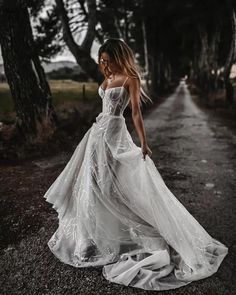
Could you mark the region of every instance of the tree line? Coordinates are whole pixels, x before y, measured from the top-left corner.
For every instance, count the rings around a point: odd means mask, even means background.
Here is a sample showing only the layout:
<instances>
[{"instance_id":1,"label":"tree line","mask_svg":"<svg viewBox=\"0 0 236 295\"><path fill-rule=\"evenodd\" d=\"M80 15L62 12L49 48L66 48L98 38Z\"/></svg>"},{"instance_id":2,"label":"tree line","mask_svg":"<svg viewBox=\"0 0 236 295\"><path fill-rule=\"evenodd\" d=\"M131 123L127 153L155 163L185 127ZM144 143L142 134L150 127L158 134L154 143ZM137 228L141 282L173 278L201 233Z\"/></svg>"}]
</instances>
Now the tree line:
<instances>
[{"instance_id":1,"label":"tree line","mask_svg":"<svg viewBox=\"0 0 236 295\"><path fill-rule=\"evenodd\" d=\"M159 94L168 89L169 85L184 75L188 75L190 81L195 84L207 94L212 91L216 91L220 87L224 87L226 91L226 99L229 103L233 103L233 86L229 77L231 68L236 59L236 3L232 0L184 0L180 1L148 0L53 0L0 0L0 41L6 77L9 84L17 116L16 124L17 129L25 140L32 143L42 142L52 135L57 127L57 117L52 104L52 96L41 62L46 61L60 52L67 47L74 57L77 63L90 78L101 84L102 78L96 62L91 55L91 49L94 41L102 44L106 38L113 37L122 38L134 49L136 58L143 71L143 75L152 96ZM32 26L31 20L36 20Z\"/></svg>"}]
</instances>

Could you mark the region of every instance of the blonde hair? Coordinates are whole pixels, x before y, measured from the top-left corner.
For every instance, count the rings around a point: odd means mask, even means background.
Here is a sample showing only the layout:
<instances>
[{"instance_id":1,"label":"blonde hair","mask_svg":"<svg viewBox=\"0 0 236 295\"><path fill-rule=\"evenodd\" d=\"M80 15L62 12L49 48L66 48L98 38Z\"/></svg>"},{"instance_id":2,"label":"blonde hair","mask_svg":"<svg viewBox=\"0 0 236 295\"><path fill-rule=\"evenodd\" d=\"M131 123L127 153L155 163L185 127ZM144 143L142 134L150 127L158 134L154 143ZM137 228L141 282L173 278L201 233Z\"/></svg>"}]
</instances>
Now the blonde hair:
<instances>
[{"instance_id":1,"label":"blonde hair","mask_svg":"<svg viewBox=\"0 0 236 295\"><path fill-rule=\"evenodd\" d=\"M116 38L110 38L105 41L100 47L98 53L98 62L100 70L104 75L107 79L111 74L111 73L107 68L104 72L100 64L101 54L103 53L107 53L112 60L114 61L118 68L124 72L128 77L137 78L139 82L140 88L140 99L141 97L140 103L144 102L145 104L148 100L152 103L152 100L144 91L141 85L141 80L140 69L136 63L135 62L134 54L132 50L123 40Z\"/></svg>"}]
</instances>

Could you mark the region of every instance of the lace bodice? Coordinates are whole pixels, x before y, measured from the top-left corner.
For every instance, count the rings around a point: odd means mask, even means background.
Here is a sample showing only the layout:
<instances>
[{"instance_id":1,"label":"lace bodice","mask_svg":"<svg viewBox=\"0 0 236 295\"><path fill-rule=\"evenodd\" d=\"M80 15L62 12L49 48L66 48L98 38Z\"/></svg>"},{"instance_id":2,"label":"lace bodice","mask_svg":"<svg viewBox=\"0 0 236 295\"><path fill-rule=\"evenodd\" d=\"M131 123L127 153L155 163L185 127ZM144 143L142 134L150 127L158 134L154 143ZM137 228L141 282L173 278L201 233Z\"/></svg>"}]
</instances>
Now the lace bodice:
<instances>
[{"instance_id":1,"label":"lace bodice","mask_svg":"<svg viewBox=\"0 0 236 295\"><path fill-rule=\"evenodd\" d=\"M125 87L122 85L123 86L109 88L105 90L100 86L98 90L98 92L103 101L102 109L102 113L104 114L108 114L118 116L122 116L124 111L127 106L129 102L129 94Z\"/></svg>"}]
</instances>

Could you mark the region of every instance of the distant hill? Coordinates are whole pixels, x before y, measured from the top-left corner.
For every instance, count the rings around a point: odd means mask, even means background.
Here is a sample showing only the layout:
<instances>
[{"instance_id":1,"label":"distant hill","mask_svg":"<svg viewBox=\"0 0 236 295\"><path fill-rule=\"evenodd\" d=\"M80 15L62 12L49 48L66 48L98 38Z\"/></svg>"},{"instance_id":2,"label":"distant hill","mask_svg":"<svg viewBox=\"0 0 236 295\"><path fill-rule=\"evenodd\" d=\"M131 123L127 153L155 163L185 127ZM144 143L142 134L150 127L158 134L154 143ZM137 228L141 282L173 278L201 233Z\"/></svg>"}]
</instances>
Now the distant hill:
<instances>
[{"instance_id":1,"label":"distant hill","mask_svg":"<svg viewBox=\"0 0 236 295\"><path fill-rule=\"evenodd\" d=\"M42 62L42 65L45 71L46 75L48 79L71 79L77 81L87 81L88 79L87 75L84 72L78 64L72 61L64 60L62 61L52 62L48 63ZM4 69L3 64L0 64L0 77L4 77Z\"/></svg>"},{"instance_id":2,"label":"distant hill","mask_svg":"<svg viewBox=\"0 0 236 295\"><path fill-rule=\"evenodd\" d=\"M45 71L45 73L49 73L53 71L56 71L63 68L68 68L72 69L76 67L78 68L79 72L83 72L78 64L74 62L65 60L66 61L61 61L46 63L43 62L42 65Z\"/></svg>"},{"instance_id":3,"label":"distant hill","mask_svg":"<svg viewBox=\"0 0 236 295\"><path fill-rule=\"evenodd\" d=\"M49 73L53 71L56 71L62 68L69 68L74 69L72 68L77 67L79 71L83 72L78 64L77 64L74 62L65 60L63 61L53 62L47 63L43 62L42 65L45 71L45 73ZM0 73L4 73L4 69L3 64L0 64Z\"/></svg>"}]
</instances>

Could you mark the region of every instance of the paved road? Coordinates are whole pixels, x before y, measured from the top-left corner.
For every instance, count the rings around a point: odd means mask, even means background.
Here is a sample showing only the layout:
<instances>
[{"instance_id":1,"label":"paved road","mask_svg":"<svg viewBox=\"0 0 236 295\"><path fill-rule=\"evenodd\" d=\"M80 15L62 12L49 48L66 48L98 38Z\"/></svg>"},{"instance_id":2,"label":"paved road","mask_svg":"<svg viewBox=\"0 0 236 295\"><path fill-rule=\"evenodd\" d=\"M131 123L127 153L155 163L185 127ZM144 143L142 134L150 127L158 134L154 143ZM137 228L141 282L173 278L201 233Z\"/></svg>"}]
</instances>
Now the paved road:
<instances>
[{"instance_id":1,"label":"paved road","mask_svg":"<svg viewBox=\"0 0 236 295\"><path fill-rule=\"evenodd\" d=\"M175 195L185 206L188 210L202 225L212 236L226 244L229 248L229 253L219 270L219 272L209 279L194 284L197 289L196 293L188 293L192 294L236 294L236 289L231 282L236 281L236 276L234 275L236 256L236 237L235 233L236 213L236 130L232 128L227 127L222 119L218 118L210 111L200 109L194 101L189 92L186 84L180 84L175 93L172 95L156 109L149 114L144 119L149 145L153 152L152 157L158 169L167 185ZM184 288L183 293L179 290L177 294L185 294L193 286ZM138 141L135 132L131 132L133 137L138 144Z\"/></svg>"},{"instance_id":2,"label":"paved road","mask_svg":"<svg viewBox=\"0 0 236 295\"><path fill-rule=\"evenodd\" d=\"M212 115L212 113L198 107L189 93L185 85L180 85L175 93L144 118L149 144L153 152L153 159L166 184L177 197L212 236L226 244L229 248L229 253L217 273L211 277L191 284L182 288L165 292L161 292L157 294L168 294L228 295L236 294L236 290L233 284L235 277L236 246L235 237L236 208L235 204L236 162L236 129L226 126L225 121ZM46 243L57 228L58 222L56 213L42 198L43 194L62 169L70 155L62 155L49 159L45 159L14 165L5 165L0 177L1 184L0 213L2 217L1 230L2 235L0 249L0 294L53 294L58 295L91 294L104 294L120 295L137 294L141 295L156 294L158 292L149 292L110 283L103 278L100 269L77 269L59 262L50 252ZM138 144L136 132L132 131L132 136Z\"/></svg>"}]
</instances>

